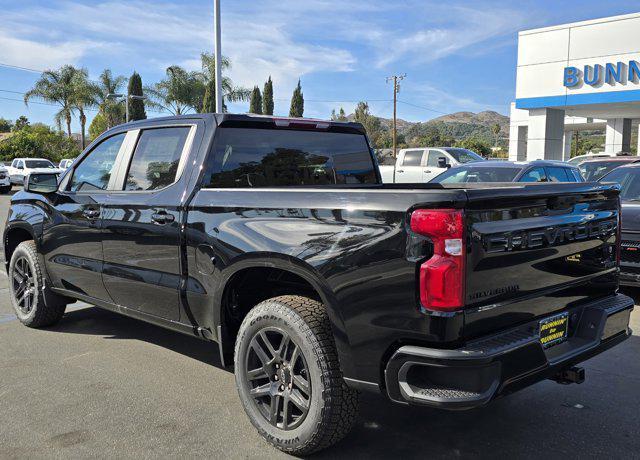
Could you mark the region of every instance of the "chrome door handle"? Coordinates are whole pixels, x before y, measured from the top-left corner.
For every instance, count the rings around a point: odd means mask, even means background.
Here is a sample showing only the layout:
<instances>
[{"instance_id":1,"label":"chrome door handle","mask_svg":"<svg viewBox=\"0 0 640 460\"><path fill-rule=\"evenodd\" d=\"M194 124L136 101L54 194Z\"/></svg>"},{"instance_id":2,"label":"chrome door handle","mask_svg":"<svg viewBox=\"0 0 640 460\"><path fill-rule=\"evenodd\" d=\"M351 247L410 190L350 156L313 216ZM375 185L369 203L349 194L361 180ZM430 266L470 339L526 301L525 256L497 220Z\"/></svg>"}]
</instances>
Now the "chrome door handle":
<instances>
[{"instance_id":1,"label":"chrome door handle","mask_svg":"<svg viewBox=\"0 0 640 460\"><path fill-rule=\"evenodd\" d=\"M405 171L401 170L398 170L395 172L399 173L403 173Z\"/></svg>"},{"instance_id":2,"label":"chrome door handle","mask_svg":"<svg viewBox=\"0 0 640 460\"><path fill-rule=\"evenodd\" d=\"M175 218L172 214L169 214L163 211L152 214L151 218L154 223L161 225L172 222L176 219Z\"/></svg>"},{"instance_id":3,"label":"chrome door handle","mask_svg":"<svg viewBox=\"0 0 640 460\"><path fill-rule=\"evenodd\" d=\"M100 217L100 210L92 209L86 209L83 211L83 215L88 218L91 219L95 219L99 217Z\"/></svg>"},{"instance_id":4,"label":"chrome door handle","mask_svg":"<svg viewBox=\"0 0 640 460\"><path fill-rule=\"evenodd\" d=\"M430 173L433 171L429 170L424 170L424 173Z\"/></svg>"}]
</instances>

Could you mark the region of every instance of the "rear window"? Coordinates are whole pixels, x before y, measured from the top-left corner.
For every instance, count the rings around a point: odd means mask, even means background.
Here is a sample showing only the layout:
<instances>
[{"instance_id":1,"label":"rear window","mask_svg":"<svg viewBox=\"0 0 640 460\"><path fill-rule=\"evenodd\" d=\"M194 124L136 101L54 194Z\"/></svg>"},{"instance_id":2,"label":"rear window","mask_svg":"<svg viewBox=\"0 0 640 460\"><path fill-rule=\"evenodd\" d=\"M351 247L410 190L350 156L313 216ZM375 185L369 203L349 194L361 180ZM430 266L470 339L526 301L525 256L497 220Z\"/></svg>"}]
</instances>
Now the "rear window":
<instances>
[{"instance_id":1,"label":"rear window","mask_svg":"<svg viewBox=\"0 0 640 460\"><path fill-rule=\"evenodd\" d=\"M608 161L605 160L601 161L589 162L581 163L578 167L582 175L586 181L597 181L606 174L614 169L627 163L622 161Z\"/></svg>"},{"instance_id":2,"label":"rear window","mask_svg":"<svg viewBox=\"0 0 640 460\"><path fill-rule=\"evenodd\" d=\"M633 167L631 168L620 168L613 171L601 179L601 182L618 182L621 186L620 198L624 201L640 201L640 168Z\"/></svg>"},{"instance_id":3,"label":"rear window","mask_svg":"<svg viewBox=\"0 0 640 460\"><path fill-rule=\"evenodd\" d=\"M458 183L481 182L512 182L516 176L520 172L520 168L514 168L500 167L496 168L482 167L461 167L457 168L452 168L436 177L432 182L439 183Z\"/></svg>"},{"instance_id":4,"label":"rear window","mask_svg":"<svg viewBox=\"0 0 640 460\"><path fill-rule=\"evenodd\" d=\"M205 183L206 187L255 187L321 185L346 184L373 184L377 183L374 165L365 136L358 134L307 131L234 128L220 128L217 133Z\"/></svg>"},{"instance_id":5,"label":"rear window","mask_svg":"<svg viewBox=\"0 0 640 460\"><path fill-rule=\"evenodd\" d=\"M26 167L35 169L36 168L55 168L55 166L50 162L46 160L25 160Z\"/></svg>"}]
</instances>

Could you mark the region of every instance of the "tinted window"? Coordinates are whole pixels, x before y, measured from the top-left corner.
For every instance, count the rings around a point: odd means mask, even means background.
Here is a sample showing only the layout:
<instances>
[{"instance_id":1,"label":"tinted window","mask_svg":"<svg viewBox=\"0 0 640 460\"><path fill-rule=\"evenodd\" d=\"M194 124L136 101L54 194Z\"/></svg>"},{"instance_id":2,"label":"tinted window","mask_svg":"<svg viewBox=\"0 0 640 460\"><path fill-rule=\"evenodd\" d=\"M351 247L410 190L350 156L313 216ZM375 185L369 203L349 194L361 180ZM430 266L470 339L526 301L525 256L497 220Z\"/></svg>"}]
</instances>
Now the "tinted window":
<instances>
[{"instance_id":1,"label":"tinted window","mask_svg":"<svg viewBox=\"0 0 640 460\"><path fill-rule=\"evenodd\" d=\"M583 182L584 180L581 175L580 171L577 169L572 169L567 169L567 173L569 176L569 178L572 174L576 182Z\"/></svg>"},{"instance_id":2,"label":"tinted window","mask_svg":"<svg viewBox=\"0 0 640 460\"><path fill-rule=\"evenodd\" d=\"M520 178L519 182L544 182L547 180L544 168L533 168L528 171Z\"/></svg>"},{"instance_id":3,"label":"tinted window","mask_svg":"<svg viewBox=\"0 0 640 460\"><path fill-rule=\"evenodd\" d=\"M50 162L46 160L27 160L25 161L27 169L28 168L33 168L31 169L40 168L54 168L55 166Z\"/></svg>"},{"instance_id":4,"label":"tinted window","mask_svg":"<svg viewBox=\"0 0 640 460\"><path fill-rule=\"evenodd\" d=\"M356 134L287 130L233 128L221 128L218 132L214 148L213 164L209 167L210 177L205 183L207 187L247 187L347 184L376 184L376 176L373 161L364 135Z\"/></svg>"},{"instance_id":5,"label":"tinted window","mask_svg":"<svg viewBox=\"0 0 640 460\"><path fill-rule=\"evenodd\" d=\"M601 161L592 161L583 163L578 166L582 175L586 181L597 181L606 174L616 168L625 164L627 162L619 161L611 161L603 160Z\"/></svg>"},{"instance_id":6,"label":"tinted window","mask_svg":"<svg viewBox=\"0 0 640 460\"><path fill-rule=\"evenodd\" d=\"M559 167L546 167L548 179L551 182L567 182L569 181L574 182L573 178L569 179L567 176L565 168Z\"/></svg>"},{"instance_id":7,"label":"tinted window","mask_svg":"<svg viewBox=\"0 0 640 460\"><path fill-rule=\"evenodd\" d=\"M181 156L190 128L186 127L177 127L173 128L161 128L142 131L131 161L124 190L143 191L160 189L172 184L175 180Z\"/></svg>"},{"instance_id":8,"label":"tinted window","mask_svg":"<svg viewBox=\"0 0 640 460\"><path fill-rule=\"evenodd\" d=\"M452 168L436 177L432 182L441 183L457 183L480 182L512 182L521 169L515 168L502 167L494 168L480 167L463 166Z\"/></svg>"},{"instance_id":9,"label":"tinted window","mask_svg":"<svg viewBox=\"0 0 640 460\"><path fill-rule=\"evenodd\" d=\"M402 166L420 166L421 164L423 154L424 150L409 150L411 151L406 151L403 159Z\"/></svg>"},{"instance_id":10,"label":"tinted window","mask_svg":"<svg viewBox=\"0 0 640 460\"><path fill-rule=\"evenodd\" d=\"M70 183L69 190L74 191L105 190L109 182L113 166L120 147L125 137L125 133L121 133L105 140L92 150L74 170Z\"/></svg>"},{"instance_id":11,"label":"tinted window","mask_svg":"<svg viewBox=\"0 0 640 460\"><path fill-rule=\"evenodd\" d=\"M620 168L613 171L601 179L601 182L615 182L621 184L621 191L620 196L622 201L640 201L640 168L632 167L634 168Z\"/></svg>"},{"instance_id":12,"label":"tinted window","mask_svg":"<svg viewBox=\"0 0 640 460\"><path fill-rule=\"evenodd\" d=\"M481 156L472 151L466 149L460 148L447 148L445 149L457 162L462 164L474 161L482 161L483 159Z\"/></svg>"}]
</instances>

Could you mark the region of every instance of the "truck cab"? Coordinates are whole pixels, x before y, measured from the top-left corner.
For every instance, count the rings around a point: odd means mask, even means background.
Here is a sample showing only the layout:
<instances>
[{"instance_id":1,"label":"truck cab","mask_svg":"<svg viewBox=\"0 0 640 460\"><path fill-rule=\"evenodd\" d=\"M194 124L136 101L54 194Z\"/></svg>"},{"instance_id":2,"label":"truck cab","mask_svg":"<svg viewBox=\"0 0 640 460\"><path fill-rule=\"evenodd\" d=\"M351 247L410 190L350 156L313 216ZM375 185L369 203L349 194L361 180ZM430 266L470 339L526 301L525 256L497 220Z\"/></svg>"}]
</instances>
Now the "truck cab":
<instances>
[{"instance_id":1,"label":"truck cab","mask_svg":"<svg viewBox=\"0 0 640 460\"><path fill-rule=\"evenodd\" d=\"M395 165L391 166L384 165L380 166L380 170L383 183L427 183L450 167L476 161L485 161L482 157L471 150L453 147L434 147L432 148L409 148L399 150Z\"/></svg>"}]
</instances>

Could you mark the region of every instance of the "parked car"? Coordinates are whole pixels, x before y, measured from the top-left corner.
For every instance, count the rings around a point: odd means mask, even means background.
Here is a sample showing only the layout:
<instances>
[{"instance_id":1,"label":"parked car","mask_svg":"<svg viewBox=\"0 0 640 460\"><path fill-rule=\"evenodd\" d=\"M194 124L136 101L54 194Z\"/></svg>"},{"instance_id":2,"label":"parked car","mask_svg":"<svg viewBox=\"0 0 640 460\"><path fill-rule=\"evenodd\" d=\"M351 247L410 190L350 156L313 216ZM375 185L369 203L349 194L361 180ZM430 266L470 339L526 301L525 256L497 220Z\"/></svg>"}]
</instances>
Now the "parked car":
<instances>
[{"instance_id":1,"label":"parked car","mask_svg":"<svg viewBox=\"0 0 640 460\"><path fill-rule=\"evenodd\" d=\"M395 165L380 165L379 168L383 183L423 183L428 182L451 166L484 160L481 156L470 150L461 148L445 147L440 148L421 148L401 149L398 153Z\"/></svg>"},{"instance_id":2,"label":"parked car","mask_svg":"<svg viewBox=\"0 0 640 460\"><path fill-rule=\"evenodd\" d=\"M619 183L621 187L622 227L620 263L620 284L640 287L640 163L633 163L621 166L611 171L600 179L600 183Z\"/></svg>"},{"instance_id":3,"label":"parked car","mask_svg":"<svg viewBox=\"0 0 640 460\"><path fill-rule=\"evenodd\" d=\"M8 194L11 189L12 188L8 171L7 172L7 167L3 165L0 165L0 194Z\"/></svg>"},{"instance_id":4,"label":"parked car","mask_svg":"<svg viewBox=\"0 0 640 460\"><path fill-rule=\"evenodd\" d=\"M578 166L579 169L586 181L596 181L615 168L640 161L640 157L636 156L627 156L623 157L615 157L594 159L581 162Z\"/></svg>"},{"instance_id":5,"label":"parked car","mask_svg":"<svg viewBox=\"0 0 640 460\"><path fill-rule=\"evenodd\" d=\"M605 152L589 153L581 155L575 156L566 162L576 166L577 166L581 163L588 160L606 158L618 157L633 156L633 154L629 152L624 152Z\"/></svg>"},{"instance_id":6,"label":"parked car","mask_svg":"<svg viewBox=\"0 0 640 460\"><path fill-rule=\"evenodd\" d=\"M11 165L7 167L10 178L12 184L21 184L24 182L24 178L28 175L35 172L43 172L60 173L65 170L58 168L49 160L40 158L17 158L12 161Z\"/></svg>"},{"instance_id":7,"label":"parked car","mask_svg":"<svg viewBox=\"0 0 640 460\"><path fill-rule=\"evenodd\" d=\"M59 162L58 167L59 169L63 169L64 170L68 168L73 163L74 159L64 159Z\"/></svg>"},{"instance_id":8,"label":"parked car","mask_svg":"<svg viewBox=\"0 0 640 460\"><path fill-rule=\"evenodd\" d=\"M225 366L233 364L240 400L251 422L268 442L286 452L304 456L333 444L348 433L356 418L358 391L380 392L394 402L454 410L473 408L549 377L561 383L582 382L585 371L575 365L625 340L631 334L628 325L634 301L618 292L618 250L619 185L586 183L408 185L382 184L364 129L360 124L226 114L195 114L133 122L115 127L99 137L59 179L52 173L33 174L12 200L3 239L9 277L10 298L18 319L28 327L43 327L61 320L67 304L79 300L209 341Z\"/></svg>"},{"instance_id":9,"label":"parked car","mask_svg":"<svg viewBox=\"0 0 640 460\"><path fill-rule=\"evenodd\" d=\"M483 161L452 167L432 180L431 182L445 184L479 182L584 182L579 169L564 162L547 160L537 160L530 162Z\"/></svg>"}]
</instances>

